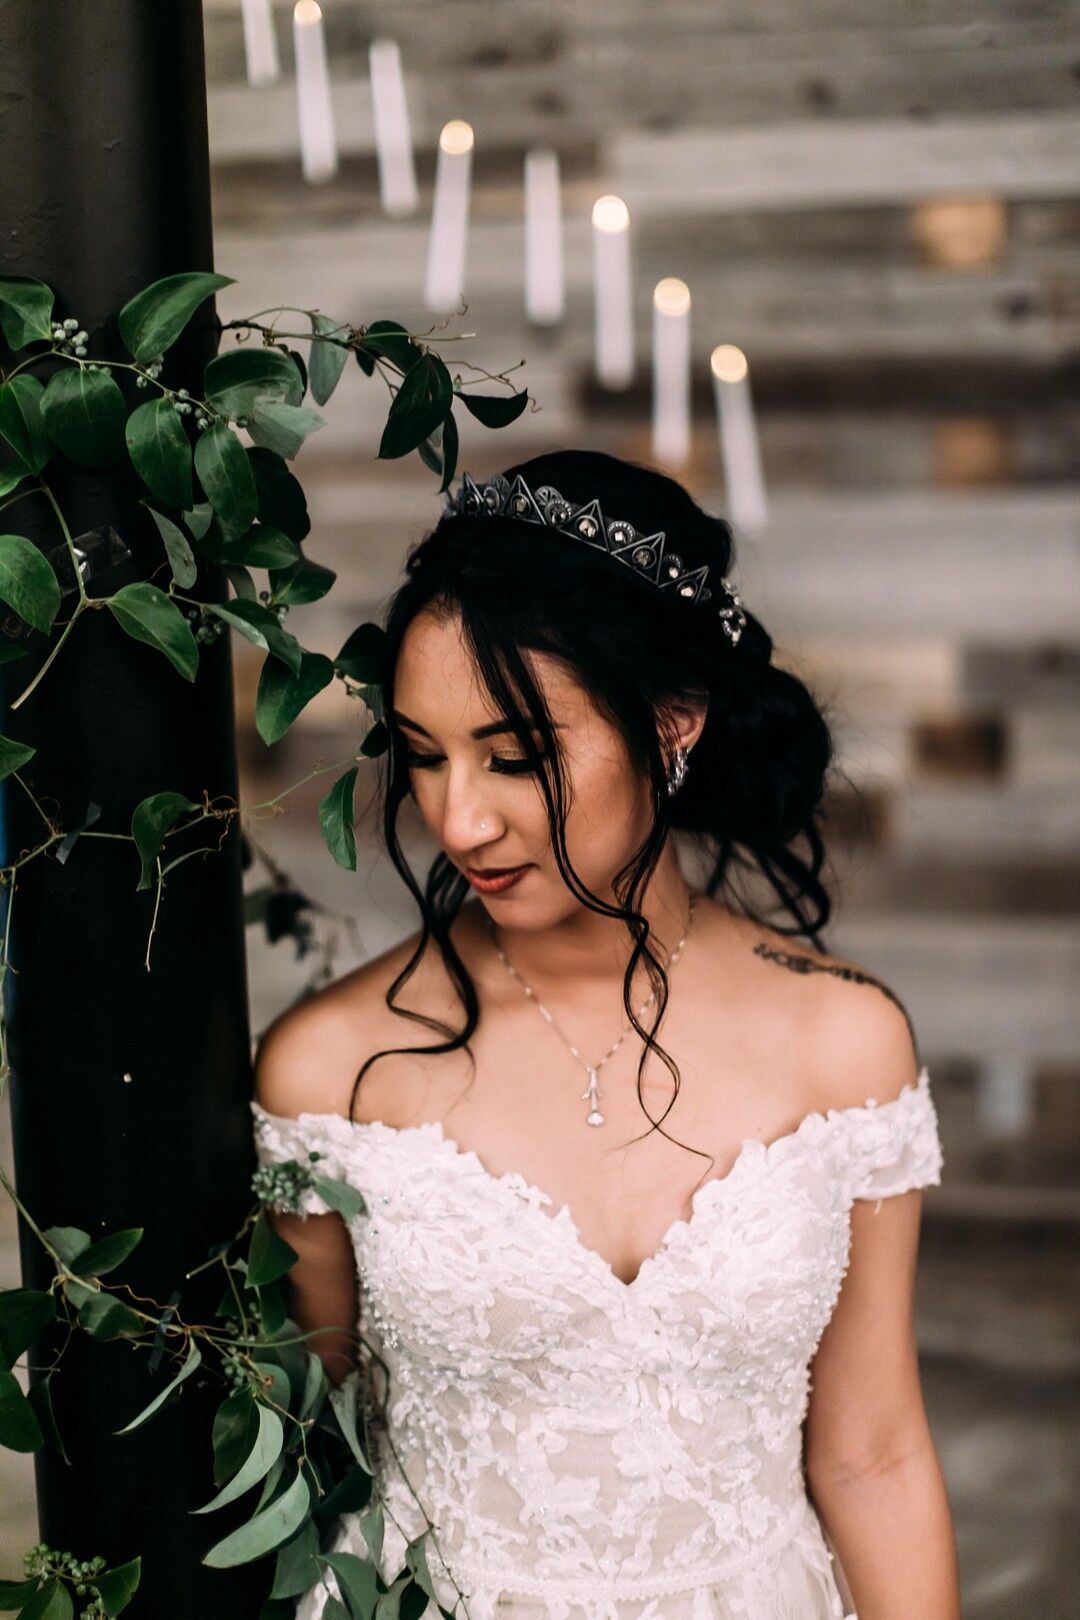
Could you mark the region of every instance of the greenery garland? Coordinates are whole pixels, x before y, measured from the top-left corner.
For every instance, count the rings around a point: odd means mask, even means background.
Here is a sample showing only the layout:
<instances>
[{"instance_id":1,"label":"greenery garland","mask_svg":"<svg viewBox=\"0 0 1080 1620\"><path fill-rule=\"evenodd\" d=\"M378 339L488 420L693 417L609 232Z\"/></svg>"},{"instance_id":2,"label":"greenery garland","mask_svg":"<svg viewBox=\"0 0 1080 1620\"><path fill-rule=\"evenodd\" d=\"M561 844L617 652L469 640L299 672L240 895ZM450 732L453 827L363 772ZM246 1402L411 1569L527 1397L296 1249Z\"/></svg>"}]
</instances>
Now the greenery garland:
<instances>
[{"instance_id":1,"label":"greenery garland","mask_svg":"<svg viewBox=\"0 0 1080 1620\"><path fill-rule=\"evenodd\" d=\"M447 490L459 455L455 401L488 428L505 427L525 410L528 393L472 394L421 336L388 319L357 327L314 310L282 306L217 326L238 332L238 344L209 359L199 399L162 381L166 357L204 301L234 278L193 271L160 279L127 301L117 320L130 360L87 359L88 335L75 318L53 319L54 291L34 278L0 277L0 327L17 360L0 378L0 513L29 497L45 501L55 517L78 596L66 622L58 620L64 593L52 560L26 535L0 533L0 599L18 616L0 648L3 664L24 657L33 631L53 638L47 657L9 709L16 711L48 672L83 613L107 610L120 631L154 647L190 682L197 676L201 647L230 628L265 652L256 698L255 725L268 746L278 741L314 696L336 678L367 707L373 720L352 759L314 770L303 781L345 768L319 803L320 829L337 864L355 871L354 794L359 764L389 747L381 700L383 632L374 622L356 627L334 660L304 648L283 623L291 606L325 597L336 576L301 550L310 528L304 491L288 464L324 421L315 407L330 400L351 354L367 376L380 375L392 395L378 455L388 459L417 452ZM348 1222L366 1211L362 1194L347 1183L320 1176L315 1152L306 1163L263 1164L251 1178L257 1201L234 1237L217 1245L186 1277L220 1264L226 1283L213 1323L186 1323L176 1310L101 1280L128 1258L144 1235L141 1226L95 1238L75 1227L40 1228L1 1169L0 1181L56 1268L50 1288L0 1291L0 1444L23 1453L51 1446L66 1458L49 1391L64 1350L25 1395L12 1369L42 1331L57 1320L98 1340L124 1340L149 1351L149 1373L166 1357L175 1370L169 1384L117 1433L129 1433L182 1393L183 1382L200 1367L219 1377L226 1393L209 1436L215 1495L195 1512L209 1514L252 1493L250 1518L210 1546L202 1563L219 1569L273 1557L273 1582L259 1620L285 1620L299 1595L334 1571L343 1601L327 1592L324 1620L413 1620L433 1601L442 1616L467 1614L461 1592L452 1612L438 1603L426 1557L435 1529L417 1498L427 1528L407 1545L405 1566L388 1586L378 1570L387 1507L372 1469L371 1391L361 1391L359 1366L336 1388L288 1312L287 1273L298 1257L267 1219L270 1208L296 1211L310 1187ZM136 889L155 889L145 962L148 969L166 875L203 847L168 857L169 841L206 822L225 835L231 820L276 808L301 782L248 811L205 794L201 804L165 787L134 806L129 832L93 829L101 809L91 802L79 826L63 827L47 814L21 773L36 750L0 734L0 774L28 795L43 823L39 842L0 870L6 913L0 968L0 1099L10 1077L5 1011L10 935L18 875L27 862L48 854L66 860L82 838L130 840L138 860ZM146 578L104 596L89 595L72 531L45 473L58 452L82 470L108 470L129 462L146 492L141 498L160 536L164 587ZM72 1620L78 1598L82 1620L119 1615L139 1588L140 1558L107 1570L100 1555L84 1560L39 1543L25 1555L22 1581L0 1581L0 1609L28 1620ZM271 940L292 934L301 956L311 945L310 902L244 833L245 866L256 848L271 881L246 897L247 919L264 923ZM356 1512L371 1557L321 1551L336 1515ZM201 560L222 566L234 593L225 603L191 597ZM131 409L116 374L154 396ZM309 331L280 331L277 316L305 317ZM381 1356L350 1326L355 1338L389 1375ZM267 588L258 591L251 570L266 569ZM308 341L308 363L290 343Z\"/></svg>"}]
</instances>

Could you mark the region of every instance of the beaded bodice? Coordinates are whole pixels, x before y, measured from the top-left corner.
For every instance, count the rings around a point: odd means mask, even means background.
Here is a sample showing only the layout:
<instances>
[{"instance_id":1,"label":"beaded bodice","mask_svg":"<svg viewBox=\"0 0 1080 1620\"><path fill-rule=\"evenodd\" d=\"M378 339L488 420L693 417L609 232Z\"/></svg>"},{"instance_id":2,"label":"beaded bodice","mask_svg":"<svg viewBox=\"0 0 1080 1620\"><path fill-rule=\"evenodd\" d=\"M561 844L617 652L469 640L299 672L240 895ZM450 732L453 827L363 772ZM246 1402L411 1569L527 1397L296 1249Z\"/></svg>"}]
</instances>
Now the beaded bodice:
<instances>
[{"instance_id":1,"label":"beaded bodice","mask_svg":"<svg viewBox=\"0 0 1080 1620\"><path fill-rule=\"evenodd\" d=\"M405 1543L425 1529L398 1463L436 1528L440 1558L430 1558L433 1577L446 1558L476 1620L493 1615L498 1592L532 1594L544 1615L608 1614L598 1598L661 1596L713 1583L746 1581L797 1534L808 1534L800 1432L808 1405L811 1358L837 1301L849 1258L851 1206L940 1181L942 1154L926 1068L894 1099L813 1113L770 1145L746 1138L728 1174L705 1181L694 1195L689 1219L675 1222L629 1284L583 1242L570 1212L515 1172L496 1176L433 1121L403 1128L311 1112L286 1120L251 1103L260 1163L320 1154L319 1173L349 1181L363 1193L367 1210L349 1223L361 1281L361 1330L390 1368L383 1419L398 1458L379 1458L380 1486L400 1528L388 1518L382 1572L391 1579L403 1561ZM314 1189L302 1193L303 1213L327 1211ZM787 1610L737 1607L723 1612L769 1615Z\"/></svg>"}]
</instances>

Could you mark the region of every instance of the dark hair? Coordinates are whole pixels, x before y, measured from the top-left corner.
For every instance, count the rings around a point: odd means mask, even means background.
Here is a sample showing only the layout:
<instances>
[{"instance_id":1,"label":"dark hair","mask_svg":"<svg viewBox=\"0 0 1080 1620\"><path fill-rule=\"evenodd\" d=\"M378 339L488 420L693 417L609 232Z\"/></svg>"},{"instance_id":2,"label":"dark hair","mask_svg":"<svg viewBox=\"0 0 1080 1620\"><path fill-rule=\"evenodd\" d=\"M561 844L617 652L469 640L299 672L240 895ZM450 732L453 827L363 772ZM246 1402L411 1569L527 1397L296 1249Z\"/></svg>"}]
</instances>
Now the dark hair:
<instances>
[{"instance_id":1,"label":"dark hair","mask_svg":"<svg viewBox=\"0 0 1080 1620\"><path fill-rule=\"evenodd\" d=\"M828 921L831 903L819 876L825 854L816 821L833 752L829 726L803 681L772 663L772 640L750 610L738 645L732 645L715 613L735 557L729 522L705 512L678 482L655 470L601 452L561 449L504 469L510 483L520 472L532 490L549 483L576 505L596 499L606 519L626 518L642 536L662 530L688 570L709 564L710 602L686 602L580 541L547 527L502 516L447 511L407 556L406 579L392 598L387 614L383 700L387 714L393 705L395 666L406 630L421 611L460 617L463 637L498 714L512 720L522 749L535 752L530 722L539 730L544 759L538 766L557 863L570 889L589 909L624 920L634 945L624 979L624 1008L643 1042L637 1093L648 1118L640 1087L647 1049L657 1050L679 1086L678 1068L653 1038L668 999L667 974L648 943L649 925L638 907L672 828L693 837L712 866L703 888L711 897L724 885L748 917L763 921L734 887L739 873L761 874L792 923L777 932L806 936L821 951L819 932ZM647 838L614 880L617 907L592 894L570 867L565 845L566 786L558 737L522 649L553 655L563 661L595 706L622 735L633 767L653 783L654 821ZM424 927L414 954L386 992L388 1007L449 1037L442 1045L391 1049L393 1053L466 1050L480 1018L475 986L450 939L450 928L469 890L468 881L440 851L421 891L396 840L397 811L410 790L404 736L391 724L383 807L383 833L389 856L419 904ZM433 937L462 999L466 1020L461 1031L393 1003ZM696 700L707 704L706 718L683 785L670 797L658 726L665 704ZM642 957L656 1000L653 1027L644 1031L629 1000L634 971ZM370 1055L357 1075L350 1104L368 1067L388 1051ZM792 847L804 839L805 856Z\"/></svg>"}]
</instances>

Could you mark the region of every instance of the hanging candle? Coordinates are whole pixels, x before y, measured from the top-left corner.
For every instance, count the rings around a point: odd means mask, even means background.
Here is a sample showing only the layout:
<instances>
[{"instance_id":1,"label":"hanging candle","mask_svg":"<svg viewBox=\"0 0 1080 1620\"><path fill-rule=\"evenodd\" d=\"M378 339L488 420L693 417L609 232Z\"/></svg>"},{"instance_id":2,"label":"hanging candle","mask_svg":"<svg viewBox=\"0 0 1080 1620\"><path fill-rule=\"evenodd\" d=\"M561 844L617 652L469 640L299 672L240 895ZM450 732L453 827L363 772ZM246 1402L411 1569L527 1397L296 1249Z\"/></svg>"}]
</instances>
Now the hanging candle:
<instances>
[{"instance_id":1,"label":"hanging candle","mask_svg":"<svg viewBox=\"0 0 1080 1620\"><path fill-rule=\"evenodd\" d=\"M634 368L629 223L629 212L624 201L613 194L597 198L592 211L594 260L595 366L598 379L609 388L625 388L632 381Z\"/></svg>"},{"instance_id":2,"label":"hanging candle","mask_svg":"<svg viewBox=\"0 0 1080 1620\"><path fill-rule=\"evenodd\" d=\"M300 147L304 178L313 183L327 180L336 172L338 164L322 12L317 0L296 0L293 16Z\"/></svg>"},{"instance_id":3,"label":"hanging candle","mask_svg":"<svg viewBox=\"0 0 1080 1620\"><path fill-rule=\"evenodd\" d=\"M670 465L683 466L689 458L691 443L691 387L690 292L686 283L677 277L667 277L656 284L653 296L653 351L652 448L655 459Z\"/></svg>"},{"instance_id":4,"label":"hanging candle","mask_svg":"<svg viewBox=\"0 0 1080 1620\"><path fill-rule=\"evenodd\" d=\"M388 215L398 216L415 212L418 200L412 140L398 43L390 39L376 39L369 46L369 67L375 144L380 184L381 205Z\"/></svg>"},{"instance_id":5,"label":"hanging candle","mask_svg":"<svg viewBox=\"0 0 1080 1620\"><path fill-rule=\"evenodd\" d=\"M746 355L734 345L720 344L711 352L710 365L714 380L719 432L729 516L734 525L748 532L764 529L767 521L767 508L758 437L751 396Z\"/></svg>"},{"instance_id":6,"label":"hanging candle","mask_svg":"<svg viewBox=\"0 0 1080 1620\"><path fill-rule=\"evenodd\" d=\"M431 227L429 235L424 297L428 309L445 312L457 307L464 294L466 245L472 156L474 137L472 127L464 120L451 120L444 125L439 137Z\"/></svg>"},{"instance_id":7,"label":"hanging candle","mask_svg":"<svg viewBox=\"0 0 1080 1620\"><path fill-rule=\"evenodd\" d=\"M257 86L276 82L280 76L280 66L270 0L242 0L242 19L248 84Z\"/></svg>"},{"instance_id":8,"label":"hanging candle","mask_svg":"<svg viewBox=\"0 0 1080 1620\"><path fill-rule=\"evenodd\" d=\"M525 306L528 319L537 324L552 324L561 320L564 313L564 275L559 161L556 150L536 147L526 153L524 168L524 244Z\"/></svg>"}]
</instances>

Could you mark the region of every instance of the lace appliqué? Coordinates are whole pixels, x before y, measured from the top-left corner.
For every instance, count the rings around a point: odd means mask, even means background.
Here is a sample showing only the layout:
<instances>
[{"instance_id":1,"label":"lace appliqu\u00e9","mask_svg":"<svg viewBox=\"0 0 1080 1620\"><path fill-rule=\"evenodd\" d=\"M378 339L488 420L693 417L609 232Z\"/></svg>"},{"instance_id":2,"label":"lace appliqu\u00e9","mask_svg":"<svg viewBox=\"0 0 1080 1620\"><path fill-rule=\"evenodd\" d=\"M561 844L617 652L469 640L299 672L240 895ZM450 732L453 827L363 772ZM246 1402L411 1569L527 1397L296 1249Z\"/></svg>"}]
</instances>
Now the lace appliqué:
<instances>
[{"instance_id":1,"label":"lace appliqu\u00e9","mask_svg":"<svg viewBox=\"0 0 1080 1620\"><path fill-rule=\"evenodd\" d=\"M830 1553L806 1490L800 1455L812 1357L838 1298L849 1260L851 1205L938 1182L943 1160L926 1069L895 1099L808 1115L795 1130L769 1144L746 1139L729 1173L699 1187L689 1220L675 1223L629 1285L584 1244L569 1212L517 1174L496 1176L433 1121L402 1129L315 1113L282 1120L252 1104L259 1162L325 1153L324 1173L347 1179L363 1193L369 1210L349 1223L362 1284L360 1330L385 1360L391 1377L377 1397L405 1477L382 1445L373 1460L388 1513L380 1572L390 1581L403 1565L405 1545L427 1528L412 1491L436 1529L428 1564L447 1609L461 1588L471 1620L847 1620ZM337 1548L368 1555L355 1516L341 1516ZM297 1620L320 1620L320 1587L301 1599ZM307 1212L326 1210L311 1192ZM360 1374L376 1378L370 1355Z\"/></svg>"}]
</instances>

